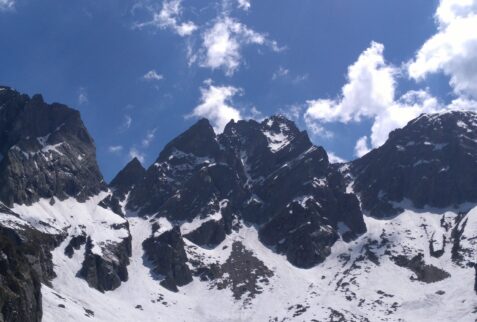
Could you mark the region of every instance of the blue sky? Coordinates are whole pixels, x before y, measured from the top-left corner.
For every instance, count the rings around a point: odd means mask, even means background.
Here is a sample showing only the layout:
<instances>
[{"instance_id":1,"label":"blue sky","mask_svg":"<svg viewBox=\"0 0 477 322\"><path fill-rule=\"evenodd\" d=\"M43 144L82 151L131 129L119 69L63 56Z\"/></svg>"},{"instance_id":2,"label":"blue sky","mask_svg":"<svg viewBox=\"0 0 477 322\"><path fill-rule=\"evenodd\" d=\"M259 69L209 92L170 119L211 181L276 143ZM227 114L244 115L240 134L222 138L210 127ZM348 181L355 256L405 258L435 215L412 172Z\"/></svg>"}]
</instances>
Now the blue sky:
<instances>
[{"instance_id":1,"label":"blue sky","mask_svg":"<svg viewBox=\"0 0 477 322\"><path fill-rule=\"evenodd\" d=\"M401 0L397 1L367 0L219 0L213 1L181 0L105 0L101 1L21 0L0 0L0 84L8 85L28 94L41 93L48 102L58 101L80 110L87 126L96 141L98 158L103 173L109 181L133 156L139 156L146 166L153 162L165 144L201 117L208 117L218 131L229 118L259 118L278 113L286 114L308 131L313 141L339 157L350 160L381 144L391 130L402 125L422 112L434 112L449 108L474 108L477 91L476 70L476 36L467 29L476 26L476 1Z\"/></svg>"}]
</instances>

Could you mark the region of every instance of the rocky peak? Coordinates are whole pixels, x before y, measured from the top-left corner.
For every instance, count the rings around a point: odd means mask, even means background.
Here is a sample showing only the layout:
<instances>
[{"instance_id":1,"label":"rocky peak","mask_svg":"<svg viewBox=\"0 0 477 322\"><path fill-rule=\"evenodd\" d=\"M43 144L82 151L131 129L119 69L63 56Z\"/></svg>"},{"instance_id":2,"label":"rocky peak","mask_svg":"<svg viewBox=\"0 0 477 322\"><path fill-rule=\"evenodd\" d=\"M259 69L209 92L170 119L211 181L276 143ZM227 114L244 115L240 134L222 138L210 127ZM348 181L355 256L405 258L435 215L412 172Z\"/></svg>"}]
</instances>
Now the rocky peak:
<instances>
[{"instance_id":1,"label":"rocky peak","mask_svg":"<svg viewBox=\"0 0 477 322\"><path fill-rule=\"evenodd\" d=\"M168 143L160 154L157 162L167 161L170 157L172 155L178 151L185 154L190 154L199 157L216 156L219 150L219 147L216 141L216 136L212 126L207 119L201 119L183 133Z\"/></svg>"},{"instance_id":2,"label":"rocky peak","mask_svg":"<svg viewBox=\"0 0 477 322\"><path fill-rule=\"evenodd\" d=\"M111 182L109 186L113 189L115 195L119 197L119 199L123 200L127 193L137 184L145 177L146 171L139 160L135 157L119 172Z\"/></svg>"},{"instance_id":3,"label":"rocky peak","mask_svg":"<svg viewBox=\"0 0 477 322\"><path fill-rule=\"evenodd\" d=\"M393 131L384 145L352 163L352 171L355 177L355 190L360 193L364 208L374 215L380 217L393 215L400 212L400 202L410 202L412 206L419 208L427 206L442 208L447 207L453 207L465 202L477 202L477 192L475 188L477 184L477 115L472 112L451 111L443 113L422 115L409 123L403 128Z\"/></svg>"},{"instance_id":4,"label":"rocky peak","mask_svg":"<svg viewBox=\"0 0 477 322\"><path fill-rule=\"evenodd\" d=\"M300 138L304 133L300 132L294 123L285 117L281 115L277 115L266 119L260 123L262 133L266 136L269 148L274 153L278 152L283 149L287 148L295 139ZM308 141L309 145L312 143Z\"/></svg>"},{"instance_id":5,"label":"rocky peak","mask_svg":"<svg viewBox=\"0 0 477 322\"><path fill-rule=\"evenodd\" d=\"M40 94L30 98L4 86L0 92L0 152L2 156L0 167L0 181L3 185L0 189L0 198L5 204L10 205L14 203L29 204L42 198L50 198L55 196L61 199L72 197L82 200L106 188L96 162L95 147L92 139L81 120L79 112L61 104L56 103L46 104Z\"/></svg>"}]
</instances>

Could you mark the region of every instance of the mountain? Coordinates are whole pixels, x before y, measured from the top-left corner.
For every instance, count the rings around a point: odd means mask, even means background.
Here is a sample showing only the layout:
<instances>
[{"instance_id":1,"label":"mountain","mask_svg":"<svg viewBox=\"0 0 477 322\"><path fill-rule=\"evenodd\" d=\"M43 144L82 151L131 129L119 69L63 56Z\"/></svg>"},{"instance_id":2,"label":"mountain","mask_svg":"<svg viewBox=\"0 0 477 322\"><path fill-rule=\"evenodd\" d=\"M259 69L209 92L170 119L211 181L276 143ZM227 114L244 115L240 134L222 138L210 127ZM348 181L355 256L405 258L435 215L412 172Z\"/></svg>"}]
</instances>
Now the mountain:
<instances>
[{"instance_id":1,"label":"mountain","mask_svg":"<svg viewBox=\"0 0 477 322\"><path fill-rule=\"evenodd\" d=\"M220 134L215 133L209 122L204 118L166 145L152 165L145 169L137 159L131 160L109 184L105 183L97 166L94 143L76 111L64 105L45 103L39 94L29 97L7 87L0 87L0 187L0 321L399 321L474 321L477 317L477 266L475 262L477 233L476 167L477 157L477 114L469 112L450 112L420 116L401 129L392 132L384 145L361 158L345 164L331 164L324 148L312 144L307 134L283 116L273 116L259 122L252 120L231 121Z\"/></svg>"},{"instance_id":2,"label":"mountain","mask_svg":"<svg viewBox=\"0 0 477 322\"><path fill-rule=\"evenodd\" d=\"M83 244L81 267L76 272L79 278L85 279L89 285L101 291L114 289L127 279L127 265L129 261L131 239L127 220L98 204L110 194L97 165L94 142L81 120L79 112L57 103L46 104L40 95L29 97L7 87L0 87L0 183L0 203L1 215L0 228L2 240L2 275L0 308L5 321L40 321L42 314L40 285L53 286L57 273L52 252L66 242L65 255L70 258Z\"/></svg>"},{"instance_id":3,"label":"mountain","mask_svg":"<svg viewBox=\"0 0 477 322\"><path fill-rule=\"evenodd\" d=\"M283 253L291 263L299 267L308 268L320 263L329 255L331 245L341 237L351 241L366 230L357 198L351 194L347 194L344 177L329 164L327 154L322 148L313 146L305 132L300 132L292 122L280 116L274 116L259 123L253 120L230 122L222 134L216 135L206 119L201 120L166 146L156 161L147 171L143 180L135 185L131 192L126 207L144 216L148 215L158 219L166 218L175 225L194 222L198 226L193 230L183 230L185 237L201 246L212 246L220 244L233 230L239 230L243 223L259 225L259 236L262 242L279 253Z\"/></svg>"},{"instance_id":4,"label":"mountain","mask_svg":"<svg viewBox=\"0 0 477 322\"><path fill-rule=\"evenodd\" d=\"M381 217L398 213L402 208L398 203L406 201L415 208L432 207L440 208L455 207L466 202L477 203L477 140L477 117L475 113L454 111L440 114L422 115L403 128L393 131L384 145L351 163L351 171L354 177L354 188L360 195L363 206L372 216Z\"/></svg>"}]
</instances>

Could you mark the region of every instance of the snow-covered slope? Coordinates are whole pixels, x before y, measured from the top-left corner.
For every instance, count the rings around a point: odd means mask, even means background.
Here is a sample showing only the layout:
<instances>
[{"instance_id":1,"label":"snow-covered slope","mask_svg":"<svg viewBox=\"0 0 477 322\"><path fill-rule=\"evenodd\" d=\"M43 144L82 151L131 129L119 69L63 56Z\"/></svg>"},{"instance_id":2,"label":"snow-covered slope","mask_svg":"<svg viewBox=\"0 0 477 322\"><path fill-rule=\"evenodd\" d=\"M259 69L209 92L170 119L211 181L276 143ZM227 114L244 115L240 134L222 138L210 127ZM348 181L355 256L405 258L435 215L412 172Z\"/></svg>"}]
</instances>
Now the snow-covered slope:
<instances>
[{"instance_id":1,"label":"snow-covered slope","mask_svg":"<svg viewBox=\"0 0 477 322\"><path fill-rule=\"evenodd\" d=\"M188 258L202 263L223 265L230 259L235 245L239 245L250 263L254 257L263 264L247 267L246 263L235 262L234 282L229 281L230 272L215 280L202 280L198 277L175 293L163 288L151 273L145 260L141 242L150 235L151 223L146 218L128 217L133 241L131 263L128 268L132 273L129 280L114 291L103 293L89 287L85 281L74 277L81 265L82 252L77 252L71 260L64 255L65 242L52 253L58 277L53 280L53 288L43 286L45 321L73 320L80 321L315 321L472 321L476 319L477 298L474 291L474 269L456 264L452 259L452 242L445 243L443 255L436 259L429 254L429 241L433 238L437 241L435 247L440 248L444 236L450 242L458 215L450 210L440 214L408 210L393 219L381 220L366 217L368 232L356 240L348 243L341 240L332 247L332 253L325 262L310 269L300 269L290 264L285 257L264 246L259 240L256 229L244 225L214 249L201 248L186 240ZM410 268L399 266L395 257L404 256L409 259L421 253L425 268L418 275ZM477 207L466 216L468 220L465 235L477 236L477 228L470 223L477 220Z\"/></svg>"}]
</instances>

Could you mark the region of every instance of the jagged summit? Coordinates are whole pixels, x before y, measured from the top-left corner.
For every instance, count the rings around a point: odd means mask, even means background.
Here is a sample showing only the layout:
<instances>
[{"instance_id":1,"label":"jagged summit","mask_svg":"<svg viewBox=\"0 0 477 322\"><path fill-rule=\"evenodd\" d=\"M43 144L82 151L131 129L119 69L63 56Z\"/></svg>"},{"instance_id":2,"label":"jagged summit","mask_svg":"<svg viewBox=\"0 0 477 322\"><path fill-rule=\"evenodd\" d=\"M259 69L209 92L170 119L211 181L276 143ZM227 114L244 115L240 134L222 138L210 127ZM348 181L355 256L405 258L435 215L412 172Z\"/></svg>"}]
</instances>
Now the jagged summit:
<instances>
[{"instance_id":1,"label":"jagged summit","mask_svg":"<svg viewBox=\"0 0 477 322\"><path fill-rule=\"evenodd\" d=\"M313 146L305 132L300 132L294 123L282 116L274 116L259 122L252 120L229 121L222 134L216 135L207 120L201 120L168 144L161 153L158 159L130 191L127 207L142 214L166 219L177 224L193 221L197 218L209 218L219 213L214 225L199 226L197 231L190 232L189 239L219 242L239 226L233 223L247 222L262 225L259 231L261 240L270 247L274 247L295 265L302 267L311 267L324 260L330 252L329 248L340 237L350 240L365 232L366 230L356 197L346 193L344 178L329 164L326 152L320 147ZM338 233L338 226L347 228ZM206 237L202 234L213 234ZM306 244L306 249L300 250Z\"/></svg>"},{"instance_id":2,"label":"jagged summit","mask_svg":"<svg viewBox=\"0 0 477 322\"><path fill-rule=\"evenodd\" d=\"M360 194L363 205L372 215L379 216L392 215L400 211L398 203L407 200L411 201L415 207L421 208L427 206L440 208L449 207L455 207L466 202L477 202L477 134L477 114L473 112L450 111L443 113L422 115L408 123L404 128L393 131L384 145L361 158L352 162L352 171L355 177L354 187Z\"/></svg>"}]
</instances>

